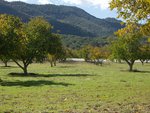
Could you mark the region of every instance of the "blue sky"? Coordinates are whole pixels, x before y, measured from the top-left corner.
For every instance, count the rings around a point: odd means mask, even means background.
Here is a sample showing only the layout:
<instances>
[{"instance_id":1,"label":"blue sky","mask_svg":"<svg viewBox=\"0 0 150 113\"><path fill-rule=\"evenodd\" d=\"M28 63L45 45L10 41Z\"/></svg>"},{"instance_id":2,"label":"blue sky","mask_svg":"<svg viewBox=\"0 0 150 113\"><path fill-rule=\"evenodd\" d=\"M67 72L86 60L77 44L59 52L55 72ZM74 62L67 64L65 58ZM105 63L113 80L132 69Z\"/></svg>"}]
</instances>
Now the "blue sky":
<instances>
[{"instance_id":1,"label":"blue sky","mask_svg":"<svg viewBox=\"0 0 150 113\"><path fill-rule=\"evenodd\" d=\"M22 1L27 3L36 4L52 4L61 5L76 6L83 9L92 15L93 15L99 18L115 17L117 16L117 15L115 11L110 11L109 8L109 4L110 0L5 0L8 1Z\"/></svg>"}]
</instances>

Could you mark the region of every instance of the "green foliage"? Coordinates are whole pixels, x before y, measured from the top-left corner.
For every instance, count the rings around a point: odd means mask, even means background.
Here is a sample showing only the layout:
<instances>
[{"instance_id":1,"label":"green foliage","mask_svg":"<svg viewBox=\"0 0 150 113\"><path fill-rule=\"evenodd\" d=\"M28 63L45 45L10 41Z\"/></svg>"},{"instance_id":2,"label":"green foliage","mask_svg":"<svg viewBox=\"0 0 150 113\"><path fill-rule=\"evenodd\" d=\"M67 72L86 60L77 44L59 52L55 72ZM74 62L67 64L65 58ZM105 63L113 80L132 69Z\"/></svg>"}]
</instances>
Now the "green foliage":
<instances>
[{"instance_id":1,"label":"green foliage","mask_svg":"<svg viewBox=\"0 0 150 113\"><path fill-rule=\"evenodd\" d=\"M149 61L150 59L150 43L148 41L147 43L142 45L140 48L141 53L140 54L140 59L143 65L144 61Z\"/></svg>"},{"instance_id":2,"label":"green foliage","mask_svg":"<svg viewBox=\"0 0 150 113\"><path fill-rule=\"evenodd\" d=\"M32 19L26 24L24 24L24 26L19 30L21 30L20 32L21 40L16 40L19 41L18 45L18 49L15 49L17 50L13 52L13 59L18 65L18 66L22 68L25 74L27 74L27 69L28 65L32 63L33 59L35 59L39 61L42 61L46 54L47 54L47 50L49 43L53 43L48 41L50 40L48 40L51 36L51 25L46 21L42 18L41 17L37 17ZM23 65L23 67L20 63L16 60L22 61Z\"/></svg>"},{"instance_id":3,"label":"green foliage","mask_svg":"<svg viewBox=\"0 0 150 113\"><path fill-rule=\"evenodd\" d=\"M79 55L79 51L77 50L72 49L68 48L64 48L66 49L66 57L69 58L79 58L80 56Z\"/></svg>"},{"instance_id":4,"label":"green foliage","mask_svg":"<svg viewBox=\"0 0 150 113\"><path fill-rule=\"evenodd\" d=\"M65 60L66 58L66 52L65 48L62 43L61 38L61 36L57 34L52 34L50 39L49 37L48 51L47 49L48 52L48 56L47 54L48 61L51 63L51 67L53 67L53 63L55 67L56 65L56 61L59 60Z\"/></svg>"},{"instance_id":5,"label":"green foliage","mask_svg":"<svg viewBox=\"0 0 150 113\"><path fill-rule=\"evenodd\" d=\"M130 71L132 71L132 67L136 59L137 61L140 57L141 51L140 52L141 42L141 35L138 33L129 33L121 37L118 37L116 41L113 42L111 48L112 52L112 56L116 59L120 59L126 61L127 63L130 67Z\"/></svg>"},{"instance_id":6,"label":"green foliage","mask_svg":"<svg viewBox=\"0 0 150 113\"><path fill-rule=\"evenodd\" d=\"M150 8L149 7L150 5L148 1L146 0L137 0L133 1L129 0L112 0L110 4L110 8L113 9L117 9L118 13L118 16L130 21L138 21L146 19L149 19L147 18L150 12Z\"/></svg>"},{"instance_id":7,"label":"green foliage","mask_svg":"<svg viewBox=\"0 0 150 113\"><path fill-rule=\"evenodd\" d=\"M47 51L51 54L56 56L56 59L58 57L59 59L59 55L60 57L63 50L63 46L61 40L61 36L57 34L51 34L51 38L50 36L49 41L50 42L48 46L48 50Z\"/></svg>"},{"instance_id":8,"label":"green foliage","mask_svg":"<svg viewBox=\"0 0 150 113\"><path fill-rule=\"evenodd\" d=\"M0 15L0 20L1 28L0 26L1 41L0 41L2 46L3 45L0 49L1 50L3 51L3 48L5 48L4 54L3 52L0 53L4 56L8 56L24 71L24 74L27 74L27 69L28 65L32 63L34 59L41 62L41 60L42 62L47 55L47 53L49 53L54 54L56 57L61 50L62 45L60 40L56 35L52 34L51 33L52 26L46 21L41 17L32 18L28 23L21 23L21 21L16 17L8 15Z\"/></svg>"},{"instance_id":9,"label":"green foliage","mask_svg":"<svg viewBox=\"0 0 150 113\"><path fill-rule=\"evenodd\" d=\"M19 28L20 28L22 24L19 18L12 16L8 16L10 15L2 14L4 15L0 15L0 58L7 68L7 63L10 59L10 55L14 54L11 52L17 49L17 44L14 44L15 41L19 38L18 36L19 32Z\"/></svg>"},{"instance_id":10,"label":"green foliage","mask_svg":"<svg viewBox=\"0 0 150 113\"><path fill-rule=\"evenodd\" d=\"M92 47L93 46L88 45L86 46L83 47L83 49L82 47L80 51L81 57L85 59L85 61L91 60L90 59L90 55Z\"/></svg>"},{"instance_id":11,"label":"green foliage","mask_svg":"<svg viewBox=\"0 0 150 113\"><path fill-rule=\"evenodd\" d=\"M0 60L4 63L5 67L8 67L8 62L10 61L10 57L6 55L0 55Z\"/></svg>"},{"instance_id":12,"label":"green foliage","mask_svg":"<svg viewBox=\"0 0 150 113\"><path fill-rule=\"evenodd\" d=\"M82 37L70 35L62 35L62 38L61 39L64 46L68 48L75 49L80 49L85 46L88 45L90 45L100 47L104 46L108 44L109 44L109 39L113 40L114 38L114 36L108 37L100 37L94 38Z\"/></svg>"},{"instance_id":13,"label":"green foliage","mask_svg":"<svg viewBox=\"0 0 150 113\"><path fill-rule=\"evenodd\" d=\"M150 17L149 19L150 11L150 4L149 0L112 0L110 4L110 7L113 11L113 9L117 9L118 17L120 17L124 19L129 24L135 22L133 23L137 22L135 23L142 23L140 22L144 21L140 27L142 32L146 35L150 35L149 31L150 29Z\"/></svg>"},{"instance_id":14,"label":"green foliage","mask_svg":"<svg viewBox=\"0 0 150 113\"><path fill-rule=\"evenodd\" d=\"M130 71L132 71L132 67L135 61L136 60L140 59L143 63L143 59L144 61L146 57L150 57L149 56L145 48L141 46L140 41L138 38L139 37L143 37L144 35L148 36L150 35L149 30L150 32L150 17L149 19L150 11L150 4L149 0L113 0L110 2L110 6L111 10L116 9L118 14L118 18L120 17L124 19L126 22L126 27L122 29L118 30L116 34L120 37L124 37L120 39L119 39L114 43L113 52L112 52L114 57L120 59L122 59L126 61L130 67ZM144 21L142 24L140 23L143 21Z\"/></svg>"},{"instance_id":15,"label":"green foliage","mask_svg":"<svg viewBox=\"0 0 150 113\"><path fill-rule=\"evenodd\" d=\"M21 28L22 24L19 18L12 16L11 16L4 14L5 15L0 15L0 51L1 49L0 54L2 55L6 55L10 54L8 55L12 54L11 51L15 50L17 48L17 44L14 45L14 41L15 41L20 37L18 37L20 26Z\"/></svg>"},{"instance_id":16,"label":"green foliage","mask_svg":"<svg viewBox=\"0 0 150 113\"><path fill-rule=\"evenodd\" d=\"M95 47L90 45L86 45L88 46L85 46L79 50L80 56L80 57L85 59L85 61L92 62L96 64L101 64L102 65L104 59L108 59L108 57L110 53L107 46L103 47Z\"/></svg>"}]
</instances>

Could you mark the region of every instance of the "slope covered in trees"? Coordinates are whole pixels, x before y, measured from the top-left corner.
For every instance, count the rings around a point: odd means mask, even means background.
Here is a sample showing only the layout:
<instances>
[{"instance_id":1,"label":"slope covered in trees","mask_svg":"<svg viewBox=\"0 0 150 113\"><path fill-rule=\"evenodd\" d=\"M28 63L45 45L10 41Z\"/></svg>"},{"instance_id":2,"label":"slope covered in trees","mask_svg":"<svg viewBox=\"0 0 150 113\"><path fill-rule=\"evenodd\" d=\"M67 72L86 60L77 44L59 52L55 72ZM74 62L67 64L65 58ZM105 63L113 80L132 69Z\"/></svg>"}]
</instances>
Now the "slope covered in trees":
<instances>
[{"instance_id":1,"label":"slope covered in trees","mask_svg":"<svg viewBox=\"0 0 150 113\"><path fill-rule=\"evenodd\" d=\"M53 31L54 32L59 32L62 34L70 35L74 35L82 37L106 37L111 35L116 31L122 27L120 24L120 21L117 20L112 18L103 19L99 19L89 14L83 10L79 8L75 7L65 6L59 6L48 4L50 5L39 5L29 4L21 2L8 2L1 0L0 3L0 13L13 14L11 15L19 16L24 21L28 21L30 17L31 18L37 16L42 16L45 18L54 26Z\"/></svg>"}]
</instances>

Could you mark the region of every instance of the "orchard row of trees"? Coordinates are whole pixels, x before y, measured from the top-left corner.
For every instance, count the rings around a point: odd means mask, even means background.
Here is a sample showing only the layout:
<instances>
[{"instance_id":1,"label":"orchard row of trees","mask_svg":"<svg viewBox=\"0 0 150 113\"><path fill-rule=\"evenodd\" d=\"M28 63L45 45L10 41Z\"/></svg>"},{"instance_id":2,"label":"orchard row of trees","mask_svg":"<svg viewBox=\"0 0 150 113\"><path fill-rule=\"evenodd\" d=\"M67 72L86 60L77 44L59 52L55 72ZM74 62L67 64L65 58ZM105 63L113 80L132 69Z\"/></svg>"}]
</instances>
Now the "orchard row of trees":
<instances>
[{"instance_id":1,"label":"orchard row of trees","mask_svg":"<svg viewBox=\"0 0 150 113\"><path fill-rule=\"evenodd\" d=\"M52 26L45 20L41 17L32 18L28 23L23 23L20 19L20 18L14 16L3 14L1 14L0 17L0 57L5 64L7 64L7 61L10 59L16 63L23 71L26 76L28 73L27 69L30 64L34 61L38 61L41 62L47 59L47 55L51 55L55 56L56 59L60 57L63 50L63 48L61 42L61 41L58 35L54 34L51 33Z\"/></svg>"},{"instance_id":2,"label":"orchard row of trees","mask_svg":"<svg viewBox=\"0 0 150 113\"><path fill-rule=\"evenodd\" d=\"M91 62L97 65L101 64L102 65L104 59L108 59L108 58L110 55L110 51L109 51L107 46L105 47L96 47L88 45L89 46L84 46L84 47L80 49L80 53L81 57L85 59L86 62Z\"/></svg>"},{"instance_id":3,"label":"orchard row of trees","mask_svg":"<svg viewBox=\"0 0 150 113\"><path fill-rule=\"evenodd\" d=\"M143 62L148 62L150 59L150 42L147 41L147 37L146 39L142 37L142 35L138 32L137 31L133 33L126 33L126 35L119 37L118 37L114 40L110 42L110 44L103 47L96 47L88 45L89 46L85 46L79 50L74 52L75 53L77 53L73 56L78 56L79 58L83 58L86 60L84 61L91 62L96 64L100 64L102 65L104 59L108 59L112 61L117 60L120 62L123 60L124 61L129 65L129 71L133 71L133 66L136 60L140 60L143 65L145 63Z\"/></svg>"},{"instance_id":4,"label":"orchard row of trees","mask_svg":"<svg viewBox=\"0 0 150 113\"><path fill-rule=\"evenodd\" d=\"M150 3L147 1L143 1L117 0L113 0L110 4L110 9L117 9L119 16L126 20L126 27L119 30L115 33L117 37L116 40L111 42L109 46L105 47L94 47L89 45L82 48L78 50L74 50L63 47L59 35L51 33L52 26L45 20L41 17L32 18L28 23L23 23L18 17L2 14L4 15L0 15L0 58L6 65L9 59L13 60L24 72L25 76L28 74L27 69L28 67L33 61L42 62L47 59L51 64L51 66L56 65L57 60L65 61L66 58L75 57L83 58L87 61L93 62L96 64L102 64L102 60L101 62L100 59L108 59L108 58L126 61L130 68L130 71L132 71L135 60L141 60L142 64L146 60L150 60L150 42L143 39L149 39L150 33L149 34L150 22L150 17L149 19L150 11ZM142 20L146 22L143 24L138 23Z\"/></svg>"}]
</instances>

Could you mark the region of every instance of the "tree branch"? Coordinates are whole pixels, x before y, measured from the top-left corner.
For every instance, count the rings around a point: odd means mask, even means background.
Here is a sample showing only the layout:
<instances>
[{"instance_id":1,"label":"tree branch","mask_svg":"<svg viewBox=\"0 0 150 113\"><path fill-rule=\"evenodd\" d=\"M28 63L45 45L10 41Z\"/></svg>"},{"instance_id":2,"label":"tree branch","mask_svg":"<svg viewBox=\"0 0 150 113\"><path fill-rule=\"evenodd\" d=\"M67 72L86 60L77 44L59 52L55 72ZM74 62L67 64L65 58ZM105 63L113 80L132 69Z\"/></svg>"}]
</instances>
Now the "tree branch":
<instances>
[{"instance_id":1,"label":"tree branch","mask_svg":"<svg viewBox=\"0 0 150 113\"><path fill-rule=\"evenodd\" d=\"M17 61L13 59L13 60L20 68L24 69L24 67L20 65Z\"/></svg>"}]
</instances>

